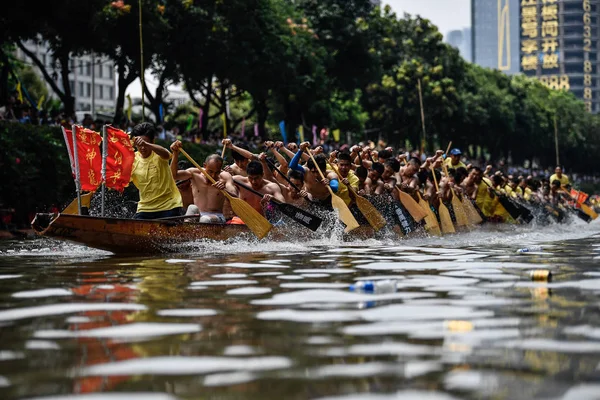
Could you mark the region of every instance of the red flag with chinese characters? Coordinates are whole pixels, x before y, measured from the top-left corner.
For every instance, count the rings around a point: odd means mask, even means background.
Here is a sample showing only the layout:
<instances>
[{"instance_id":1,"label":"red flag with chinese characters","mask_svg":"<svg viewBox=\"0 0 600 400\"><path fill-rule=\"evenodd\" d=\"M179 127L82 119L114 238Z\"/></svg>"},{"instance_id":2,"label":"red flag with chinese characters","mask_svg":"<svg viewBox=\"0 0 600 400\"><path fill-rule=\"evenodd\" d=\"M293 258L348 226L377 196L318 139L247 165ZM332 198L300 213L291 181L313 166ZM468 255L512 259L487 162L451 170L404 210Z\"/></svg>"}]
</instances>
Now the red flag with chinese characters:
<instances>
[{"instance_id":1,"label":"red flag with chinese characters","mask_svg":"<svg viewBox=\"0 0 600 400\"><path fill-rule=\"evenodd\" d=\"M91 130L80 126L76 126L77 158L79 166L80 174L81 189L88 191L95 191L101 183L101 176L102 158L100 150L102 139L100 134Z\"/></svg>"},{"instance_id":2,"label":"red flag with chinese characters","mask_svg":"<svg viewBox=\"0 0 600 400\"><path fill-rule=\"evenodd\" d=\"M587 193L581 191L577 191L573 189L572 188L570 193L572 198L573 197L576 201L576 202L580 204L585 202L589 196Z\"/></svg>"},{"instance_id":3,"label":"red flag with chinese characters","mask_svg":"<svg viewBox=\"0 0 600 400\"><path fill-rule=\"evenodd\" d=\"M135 159L134 150L129 137L124 131L108 125L106 126L107 142L106 175L105 182L106 187L114 189L121 192L129 185L134 159Z\"/></svg>"}]
</instances>

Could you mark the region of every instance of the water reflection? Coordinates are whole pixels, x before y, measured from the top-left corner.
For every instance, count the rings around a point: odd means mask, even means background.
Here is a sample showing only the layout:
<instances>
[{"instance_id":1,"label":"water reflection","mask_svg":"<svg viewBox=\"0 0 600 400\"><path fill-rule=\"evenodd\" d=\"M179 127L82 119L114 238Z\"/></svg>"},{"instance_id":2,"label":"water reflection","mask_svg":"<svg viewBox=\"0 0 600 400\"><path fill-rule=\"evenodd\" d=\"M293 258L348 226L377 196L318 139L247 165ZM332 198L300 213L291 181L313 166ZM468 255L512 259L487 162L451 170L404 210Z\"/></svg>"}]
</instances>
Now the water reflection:
<instances>
[{"instance_id":1,"label":"water reflection","mask_svg":"<svg viewBox=\"0 0 600 400\"><path fill-rule=\"evenodd\" d=\"M0 335L0 397L5 399L74 394L113 394L113 398L184 399L211 397L261 399L269 398L406 399L496 398L501 399L598 398L600 372L600 288L598 226L592 225L558 234L552 231L474 232L450 238L401 242L321 243L256 243L252 245L190 244L194 251L161 258L118 258L102 252L86 252L76 247L48 245L47 241L0 243ZM349 291L350 284L368 281L394 283L387 292ZM536 270L550 270L553 279L532 281L530 273ZM518 254L516 249L535 244L537 250Z\"/></svg>"}]
</instances>

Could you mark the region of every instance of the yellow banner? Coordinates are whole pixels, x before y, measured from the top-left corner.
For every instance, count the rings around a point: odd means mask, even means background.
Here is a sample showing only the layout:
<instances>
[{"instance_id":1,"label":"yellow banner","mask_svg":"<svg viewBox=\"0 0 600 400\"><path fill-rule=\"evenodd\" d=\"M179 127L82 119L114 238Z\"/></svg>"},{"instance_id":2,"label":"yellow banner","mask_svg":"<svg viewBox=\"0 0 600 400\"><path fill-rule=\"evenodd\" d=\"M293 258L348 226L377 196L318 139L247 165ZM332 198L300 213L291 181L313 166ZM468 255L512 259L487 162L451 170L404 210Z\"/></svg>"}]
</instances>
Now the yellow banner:
<instances>
[{"instance_id":1,"label":"yellow banner","mask_svg":"<svg viewBox=\"0 0 600 400\"><path fill-rule=\"evenodd\" d=\"M332 131L333 136L335 141L338 142L340 141L340 130L338 129L336 129Z\"/></svg>"}]
</instances>

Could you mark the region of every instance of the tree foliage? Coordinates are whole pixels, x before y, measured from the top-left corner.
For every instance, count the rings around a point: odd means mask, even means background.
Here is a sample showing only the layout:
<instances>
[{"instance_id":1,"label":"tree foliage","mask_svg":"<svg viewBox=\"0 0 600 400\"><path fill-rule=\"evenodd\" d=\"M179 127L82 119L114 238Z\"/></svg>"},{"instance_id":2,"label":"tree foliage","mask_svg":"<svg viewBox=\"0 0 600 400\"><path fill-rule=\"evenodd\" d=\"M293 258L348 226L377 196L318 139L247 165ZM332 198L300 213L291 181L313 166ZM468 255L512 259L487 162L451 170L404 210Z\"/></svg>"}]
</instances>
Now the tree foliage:
<instances>
[{"instance_id":1,"label":"tree foliage","mask_svg":"<svg viewBox=\"0 0 600 400\"><path fill-rule=\"evenodd\" d=\"M161 107L168 117L163 123L187 127L191 118L197 122L199 109L203 110L202 134L219 133L223 130L221 116L230 110L225 124L228 132L238 129L243 120L249 130L257 122L261 137L278 136L277 127L282 119L290 128L303 124L307 133L313 125L352 133L355 140L382 139L392 145L431 149L445 146L450 142L467 150L519 163L535 160L545 165L554 163L554 137L556 128L562 158L572 169L598 171L592 156L600 149L598 117L585 113L583 103L569 93L549 90L538 82L521 75L510 76L465 62L455 49L445 44L441 33L429 20L405 14L399 17L388 7L374 7L370 0L142 0L143 59L140 50L138 1L119 1L93 0L81 3L65 0L39 5L29 0L9 3L0 17L0 102L5 102L10 86L8 70L15 64L9 51L31 38L49 42L53 63L49 66L34 60L67 112L73 111L74 104L68 83L70 68L69 57L93 51L112 60L118 72L115 123L122 120L126 89L135 79L152 74L159 80L158 88L144 92L145 105L155 120L159 120ZM168 86L182 83L191 98L190 104L180 108L168 101ZM63 87L56 85L54 77L60 77Z\"/></svg>"}]
</instances>

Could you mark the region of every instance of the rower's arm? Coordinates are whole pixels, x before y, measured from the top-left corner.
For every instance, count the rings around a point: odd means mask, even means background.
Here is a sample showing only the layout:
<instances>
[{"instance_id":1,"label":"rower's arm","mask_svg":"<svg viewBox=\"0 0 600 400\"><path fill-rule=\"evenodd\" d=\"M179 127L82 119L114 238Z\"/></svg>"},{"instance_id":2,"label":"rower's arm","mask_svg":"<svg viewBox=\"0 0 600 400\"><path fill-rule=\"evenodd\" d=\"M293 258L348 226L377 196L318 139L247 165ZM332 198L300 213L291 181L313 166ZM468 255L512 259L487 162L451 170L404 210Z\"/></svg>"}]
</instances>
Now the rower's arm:
<instances>
[{"instance_id":1,"label":"rower's arm","mask_svg":"<svg viewBox=\"0 0 600 400\"><path fill-rule=\"evenodd\" d=\"M220 177L225 183L225 189L230 195L234 197L238 197L239 196L239 192L237 187L234 183L232 175L227 172L223 171L222 173L221 171Z\"/></svg>"},{"instance_id":2,"label":"rower's arm","mask_svg":"<svg viewBox=\"0 0 600 400\"><path fill-rule=\"evenodd\" d=\"M299 163L303 153L304 153L301 148L298 151L293 157L290 163L289 164L289 168L300 172L305 172L304 167L300 166Z\"/></svg>"},{"instance_id":3,"label":"rower's arm","mask_svg":"<svg viewBox=\"0 0 600 400\"><path fill-rule=\"evenodd\" d=\"M281 202L285 202L285 198L284 197L281 189L278 184L274 183L272 183L271 185L270 183L272 194L272 196L277 200Z\"/></svg>"},{"instance_id":4,"label":"rower's arm","mask_svg":"<svg viewBox=\"0 0 600 400\"><path fill-rule=\"evenodd\" d=\"M261 153L258 158L263 168L264 176L265 179L272 182L274 181L274 177L269 165L266 161L267 155L266 157L266 153Z\"/></svg>"},{"instance_id":5,"label":"rower's arm","mask_svg":"<svg viewBox=\"0 0 600 400\"><path fill-rule=\"evenodd\" d=\"M279 163L280 164L279 169L283 174L286 174L288 170L288 162L286 158L281 154L279 152L275 147L271 147L271 151Z\"/></svg>"},{"instance_id":6,"label":"rower's arm","mask_svg":"<svg viewBox=\"0 0 600 400\"><path fill-rule=\"evenodd\" d=\"M192 173L188 170L178 170L178 160L179 150L175 150L174 152L173 150L173 155L171 160L170 167L171 173L174 180L182 180L189 179L192 177Z\"/></svg>"},{"instance_id":7,"label":"rower's arm","mask_svg":"<svg viewBox=\"0 0 600 400\"><path fill-rule=\"evenodd\" d=\"M165 148L159 145L157 145L153 143L146 142L146 145L161 158L167 160L171 159L171 153Z\"/></svg>"}]
</instances>

